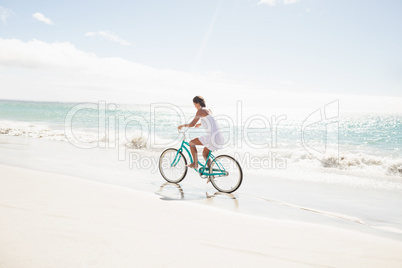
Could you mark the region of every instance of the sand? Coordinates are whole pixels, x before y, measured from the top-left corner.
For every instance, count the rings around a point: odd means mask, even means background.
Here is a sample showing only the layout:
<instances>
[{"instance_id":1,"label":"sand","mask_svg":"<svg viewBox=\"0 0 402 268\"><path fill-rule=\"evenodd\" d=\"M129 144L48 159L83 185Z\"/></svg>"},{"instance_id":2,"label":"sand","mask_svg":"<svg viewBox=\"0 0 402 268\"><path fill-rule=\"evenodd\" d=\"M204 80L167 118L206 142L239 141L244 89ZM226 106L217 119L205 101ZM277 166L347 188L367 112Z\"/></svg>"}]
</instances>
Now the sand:
<instances>
[{"instance_id":1,"label":"sand","mask_svg":"<svg viewBox=\"0 0 402 268\"><path fill-rule=\"evenodd\" d=\"M337 267L402 267L402 242L373 235L317 224L310 224L293 221L276 220L227 211L189 202L171 201L161 200L158 195L134 190L120 186L105 184L68 176L1 165L0 167L0 267L176 267Z\"/></svg>"}]
</instances>

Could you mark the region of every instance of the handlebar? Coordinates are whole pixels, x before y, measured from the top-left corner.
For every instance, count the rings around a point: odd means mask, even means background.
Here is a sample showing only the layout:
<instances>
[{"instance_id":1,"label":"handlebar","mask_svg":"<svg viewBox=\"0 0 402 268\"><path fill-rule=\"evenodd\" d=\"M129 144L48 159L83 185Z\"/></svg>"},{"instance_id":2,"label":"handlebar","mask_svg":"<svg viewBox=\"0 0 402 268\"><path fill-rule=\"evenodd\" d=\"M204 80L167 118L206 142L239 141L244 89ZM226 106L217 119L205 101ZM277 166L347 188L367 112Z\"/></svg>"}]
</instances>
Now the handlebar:
<instances>
[{"instance_id":1,"label":"handlebar","mask_svg":"<svg viewBox=\"0 0 402 268\"><path fill-rule=\"evenodd\" d=\"M185 132L189 129L187 128L183 131L182 131L179 129L177 129L179 133L182 133L183 134L183 138L185 141L186 137Z\"/></svg>"}]
</instances>

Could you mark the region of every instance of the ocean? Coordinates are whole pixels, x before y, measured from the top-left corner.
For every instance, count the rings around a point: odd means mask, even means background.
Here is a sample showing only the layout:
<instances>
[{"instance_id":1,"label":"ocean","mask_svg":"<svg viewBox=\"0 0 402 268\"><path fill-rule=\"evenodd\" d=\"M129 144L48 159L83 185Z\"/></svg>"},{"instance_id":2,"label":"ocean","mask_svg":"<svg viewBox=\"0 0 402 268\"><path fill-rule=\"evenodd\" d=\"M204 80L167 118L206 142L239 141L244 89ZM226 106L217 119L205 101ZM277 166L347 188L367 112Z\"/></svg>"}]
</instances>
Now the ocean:
<instances>
[{"instance_id":1,"label":"ocean","mask_svg":"<svg viewBox=\"0 0 402 268\"><path fill-rule=\"evenodd\" d=\"M241 110L220 108L214 110L214 115L222 129L226 142L226 147L215 154L232 154L249 173L268 178L272 176L327 183L338 183L353 186L398 191L402 190L402 114L358 113L344 113L339 109L329 116L331 110L318 110L302 114L292 111L286 114L274 114L244 106ZM179 146L183 135L176 131L178 125L190 122L195 114L195 108L190 106L181 107L171 104L161 103L144 105L109 103L103 102L91 103L38 102L10 100L0 100L0 135L19 136L35 139L53 140L71 144L77 147L88 148L102 147L111 150L123 147L141 152L158 154L166 148ZM186 132L187 140L202 135L203 129L191 129Z\"/></svg>"}]
</instances>

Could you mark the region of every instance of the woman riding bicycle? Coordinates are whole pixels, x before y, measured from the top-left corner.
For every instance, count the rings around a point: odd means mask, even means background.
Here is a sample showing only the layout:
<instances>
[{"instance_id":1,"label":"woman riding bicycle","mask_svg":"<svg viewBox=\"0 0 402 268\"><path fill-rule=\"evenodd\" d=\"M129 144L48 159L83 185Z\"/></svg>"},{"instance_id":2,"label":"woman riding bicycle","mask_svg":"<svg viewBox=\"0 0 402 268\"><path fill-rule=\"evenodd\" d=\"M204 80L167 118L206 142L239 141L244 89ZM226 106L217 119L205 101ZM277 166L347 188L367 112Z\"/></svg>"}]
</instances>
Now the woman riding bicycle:
<instances>
[{"instance_id":1,"label":"woman riding bicycle","mask_svg":"<svg viewBox=\"0 0 402 268\"><path fill-rule=\"evenodd\" d=\"M223 148L224 140L223 136L217 123L212 114L211 110L206 108L206 106L204 98L200 96L193 97L193 103L197 111L195 116L191 123L178 126L179 130L184 127L195 127L197 128L201 126L207 130L207 134L203 136L194 139L189 142L191 153L193 157L194 161L192 164L187 165L188 167L198 169L198 161L196 145L201 145L205 146L203 152L203 156L205 160L206 160L210 151L215 151L215 150ZM210 159L207 164L208 168L210 165ZM197 123L201 118L201 123L197 125Z\"/></svg>"}]
</instances>

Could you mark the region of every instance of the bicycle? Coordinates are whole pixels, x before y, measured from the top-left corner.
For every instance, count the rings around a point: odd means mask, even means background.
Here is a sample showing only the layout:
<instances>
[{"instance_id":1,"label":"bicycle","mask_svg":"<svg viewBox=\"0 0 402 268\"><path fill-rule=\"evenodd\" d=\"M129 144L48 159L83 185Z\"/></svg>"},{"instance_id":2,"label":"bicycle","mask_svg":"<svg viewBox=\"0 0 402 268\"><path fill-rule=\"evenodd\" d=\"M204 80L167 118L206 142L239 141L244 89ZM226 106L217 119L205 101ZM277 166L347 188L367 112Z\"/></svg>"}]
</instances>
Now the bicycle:
<instances>
[{"instance_id":1,"label":"bicycle","mask_svg":"<svg viewBox=\"0 0 402 268\"><path fill-rule=\"evenodd\" d=\"M215 157L210 150L204 165L198 160L199 169L194 169L199 174L201 178L208 178L216 189L220 192L231 193L237 190L242 183L243 175L242 169L238 162L233 157L226 155L220 155ZM190 162L193 163L193 159L189 149L190 145L186 140L185 132L178 131L183 134L183 139L179 149L171 148L165 150L161 155L159 161L159 169L162 176L166 181L173 183L178 183L182 181L187 174L187 160L184 156L183 152L187 152ZM210 167L207 167L208 160L211 160Z\"/></svg>"}]
</instances>

